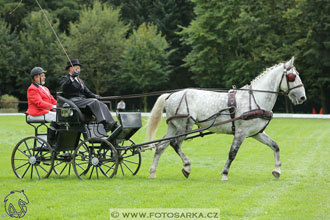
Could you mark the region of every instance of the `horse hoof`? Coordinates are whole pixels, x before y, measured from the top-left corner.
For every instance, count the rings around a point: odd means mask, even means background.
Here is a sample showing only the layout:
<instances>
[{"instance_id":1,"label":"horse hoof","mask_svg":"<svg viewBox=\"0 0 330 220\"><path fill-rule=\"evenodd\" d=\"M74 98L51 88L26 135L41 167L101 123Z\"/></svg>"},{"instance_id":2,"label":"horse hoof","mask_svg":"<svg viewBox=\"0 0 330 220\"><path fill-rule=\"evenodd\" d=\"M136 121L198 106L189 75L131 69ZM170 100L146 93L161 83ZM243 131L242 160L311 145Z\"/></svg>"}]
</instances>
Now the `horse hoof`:
<instances>
[{"instance_id":1,"label":"horse hoof","mask_svg":"<svg viewBox=\"0 0 330 220\"><path fill-rule=\"evenodd\" d=\"M156 179L156 175L155 174L151 174L149 177L149 179Z\"/></svg>"},{"instance_id":2,"label":"horse hoof","mask_svg":"<svg viewBox=\"0 0 330 220\"><path fill-rule=\"evenodd\" d=\"M222 175L222 181L228 181L228 176L226 175Z\"/></svg>"},{"instance_id":3,"label":"horse hoof","mask_svg":"<svg viewBox=\"0 0 330 220\"><path fill-rule=\"evenodd\" d=\"M280 177L280 172L279 172L275 170L273 170L272 173L275 178L279 179Z\"/></svg>"},{"instance_id":4,"label":"horse hoof","mask_svg":"<svg viewBox=\"0 0 330 220\"><path fill-rule=\"evenodd\" d=\"M182 172L185 177L188 178L190 174L191 173L187 172L184 168L182 168Z\"/></svg>"}]
</instances>

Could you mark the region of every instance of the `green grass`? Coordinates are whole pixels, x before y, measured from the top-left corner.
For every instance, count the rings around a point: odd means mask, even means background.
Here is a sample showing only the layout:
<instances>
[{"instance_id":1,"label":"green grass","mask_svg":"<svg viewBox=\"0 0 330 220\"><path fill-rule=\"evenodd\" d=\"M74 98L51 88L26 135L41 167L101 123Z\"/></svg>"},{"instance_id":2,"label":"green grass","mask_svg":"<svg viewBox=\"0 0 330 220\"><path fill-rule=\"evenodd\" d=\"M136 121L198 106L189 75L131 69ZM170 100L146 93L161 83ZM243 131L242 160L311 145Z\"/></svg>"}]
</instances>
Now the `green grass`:
<instances>
[{"instance_id":1,"label":"green grass","mask_svg":"<svg viewBox=\"0 0 330 220\"><path fill-rule=\"evenodd\" d=\"M149 179L148 170L151 164L154 151L143 152L142 165L140 171L136 176L115 177L111 180L103 178L99 180L81 181L75 175L59 177L53 173L48 179L43 180L17 179L12 170L10 160L12 150L18 141L24 137L33 135L33 129L25 123L24 116L1 116L0 121L0 199L4 199L10 191L24 189L30 201L25 219L109 219L109 208L219 208L221 212L221 219L330 219L330 120L312 119L273 119L266 131L279 145L281 150L282 170L282 176L278 181L270 174L274 166L273 152L267 147L252 139L245 140L231 167L228 182L222 182L220 173L225 163L233 136L221 135L212 135L185 142L182 148L192 162L192 171L189 179L185 179L181 172L182 164L181 160L170 147L165 152L160 160L157 173L157 179ZM145 141L145 130L141 129L133 138L135 142L140 143ZM0 213L0 219L12 219L6 215L3 204ZM164 134L166 129L164 122L157 134L159 138Z\"/></svg>"}]
</instances>

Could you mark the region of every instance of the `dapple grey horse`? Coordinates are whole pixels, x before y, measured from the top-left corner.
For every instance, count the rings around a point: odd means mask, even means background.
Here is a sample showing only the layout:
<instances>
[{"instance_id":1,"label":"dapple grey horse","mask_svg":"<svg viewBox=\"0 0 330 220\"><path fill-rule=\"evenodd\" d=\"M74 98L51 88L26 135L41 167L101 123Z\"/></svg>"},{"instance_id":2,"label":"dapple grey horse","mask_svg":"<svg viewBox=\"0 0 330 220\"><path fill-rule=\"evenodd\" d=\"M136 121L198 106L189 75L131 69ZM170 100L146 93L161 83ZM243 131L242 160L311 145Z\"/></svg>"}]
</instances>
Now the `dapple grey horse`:
<instances>
[{"instance_id":1,"label":"dapple grey horse","mask_svg":"<svg viewBox=\"0 0 330 220\"><path fill-rule=\"evenodd\" d=\"M191 131L195 123L200 127L208 127L212 122L212 120L204 120L216 114L222 110L228 108L228 93L224 93L211 91L192 89L187 89L170 94L163 94L157 100L151 112L147 125L147 133L149 140L153 139L161 119L162 113L165 107L166 115L168 122L168 129L165 138ZM301 80L299 74L294 66L294 57L287 62L278 64L267 69L247 85L236 91L236 100L235 117L241 116L245 113L255 109L260 109L270 113L275 104L277 97L280 92L286 93L293 104L300 104L306 100L305 90ZM236 120L232 123L226 123L219 126L212 126L208 130L215 133L233 134L234 138L232 143L227 161L222 172L222 181L228 180L228 174L230 166L234 159L241 145L245 138L251 137L268 146L274 151L275 163L275 169L271 172L276 178L280 178L281 168L281 164L278 144L270 138L264 131L270 120L262 117L252 117L247 120ZM187 177L189 176L191 169L189 160L182 150L181 145L186 136L182 136L168 141L163 141L156 145L156 150L154 156L153 162L150 168L150 178L155 178L157 166L161 155L167 147L170 144L181 158L184 166L182 169L183 174ZM227 114L220 114L216 117L215 122L217 124L231 119L228 109ZM233 126L236 126L233 132Z\"/></svg>"}]
</instances>

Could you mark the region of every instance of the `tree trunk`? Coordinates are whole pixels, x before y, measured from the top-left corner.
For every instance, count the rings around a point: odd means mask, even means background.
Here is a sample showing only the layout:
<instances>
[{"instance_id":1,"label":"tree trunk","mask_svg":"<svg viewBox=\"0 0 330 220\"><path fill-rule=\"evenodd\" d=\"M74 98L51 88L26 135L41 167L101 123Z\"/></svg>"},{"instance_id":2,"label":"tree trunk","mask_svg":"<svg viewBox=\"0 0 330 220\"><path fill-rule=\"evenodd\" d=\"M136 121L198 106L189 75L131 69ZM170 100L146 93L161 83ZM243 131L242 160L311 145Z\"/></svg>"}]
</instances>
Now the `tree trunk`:
<instances>
[{"instance_id":1,"label":"tree trunk","mask_svg":"<svg viewBox=\"0 0 330 220\"><path fill-rule=\"evenodd\" d=\"M291 103L288 97L286 95L285 97L285 109L286 113L293 113L293 108Z\"/></svg>"},{"instance_id":2,"label":"tree trunk","mask_svg":"<svg viewBox=\"0 0 330 220\"><path fill-rule=\"evenodd\" d=\"M144 96L143 98L144 112L147 112L147 96ZM145 93L145 92L144 91L144 93Z\"/></svg>"},{"instance_id":3,"label":"tree trunk","mask_svg":"<svg viewBox=\"0 0 330 220\"><path fill-rule=\"evenodd\" d=\"M328 113L327 109L327 105L326 103L327 99L326 94L326 88L322 87L320 89L320 96L321 106L323 110L323 114L327 114Z\"/></svg>"}]
</instances>

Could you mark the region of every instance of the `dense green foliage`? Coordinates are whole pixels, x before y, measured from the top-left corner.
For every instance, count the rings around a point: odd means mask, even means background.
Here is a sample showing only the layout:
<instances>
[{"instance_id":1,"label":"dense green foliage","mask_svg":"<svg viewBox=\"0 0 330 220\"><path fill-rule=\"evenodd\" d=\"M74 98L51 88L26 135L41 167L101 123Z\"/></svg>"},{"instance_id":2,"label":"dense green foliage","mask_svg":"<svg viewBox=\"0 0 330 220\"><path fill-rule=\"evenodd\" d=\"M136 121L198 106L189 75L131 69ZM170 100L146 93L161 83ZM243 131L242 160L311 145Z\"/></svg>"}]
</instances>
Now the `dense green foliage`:
<instances>
[{"instance_id":1,"label":"dense green foliage","mask_svg":"<svg viewBox=\"0 0 330 220\"><path fill-rule=\"evenodd\" d=\"M21 61L21 69L18 74L16 85L19 88L28 88L31 82L30 70L34 67L39 66L44 68L47 72L46 76L47 78L47 85L52 93L55 94L59 85L59 78L63 69L62 63L64 63L65 59L63 52L59 50L59 46L57 41L49 26L43 16L42 11L37 11L29 14L27 18L24 21L24 29L20 31L19 36L20 34L21 45L19 53ZM18 95L22 96L26 95L26 91L22 89L18 89ZM53 25L55 30L57 30L58 22Z\"/></svg>"},{"instance_id":2,"label":"dense green foliage","mask_svg":"<svg viewBox=\"0 0 330 220\"><path fill-rule=\"evenodd\" d=\"M83 68L81 76L89 86L89 88L99 94L111 93L114 89L116 85L114 76L116 72L118 72L121 57L125 42L125 35L127 31L127 27L119 20L119 10L115 10L96 1L92 8L87 8L82 10L79 21L73 24L71 24L69 29L70 33L65 42L71 57L79 58L80 62L83 64Z\"/></svg>"},{"instance_id":3,"label":"dense green foliage","mask_svg":"<svg viewBox=\"0 0 330 220\"><path fill-rule=\"evenodd\" d=\"M15 97L7 94L0 96L0 109L11 109L15 111L13 112L17 112L18 110L18 106L19 102L18 98Z\"/></svg>"},{"instance_id":4,"label":"dense green foliage","mask_svg":"<svg viewBox=\"0 0 330 220\"><path fill-rule=\"evenodd\" d=\"M147 151L142 154L142 167L136 176L116 176L111 179L106 179L103 175L100 180L80 181L72 171L71 176L58 176L53 173L45 180L18 179L13 173L10 160L12 151L16 143L24 137L33 135L34 129L26 124L24 116L7 117L0 115L0 195L2 199L13 190L24 190L30 202L27 206L27 212L24 219L37 219L48 220L61 219L65 220L84 219L109 219L109 208L215 208L220 209L221 220L241 219L326 219L330 216L329 201L330 203L329 178L330 157L329 144L330 140L329 119L276 119L272 120L266 131L279 145L281 150L282 170L281 178L277 180L272 176L271 172L274 167L274 155L270 148L252 139L248 139L243 143L231 168L228 182L221 182L221 171L227 159L232 137L231 135L211 135L184 142L183 150L191 161L192 169L189 179L185 179L181 172L182 162L174 150L170 147L163 153L158 166L157 179L148 179L148 170L152 162L154 151ZM145 130L141 129L132 138L137 143L145 142ZM165 119L159 128L157 137L161 137L165 134L166 124ZM0 214L0 219L12 219L5 213L3 205ZM285 131L290 131L290 138ZM142 118L145 125L146 118Z\"/></svg>"},{"instance_id":5,"label":"dense green foliage","mask_svg":"<svg viewBox=\"0 0 330 220\"><path fill-rule=\"evenodd\" d=\"M137 28L143 23L155 25L165 38L168 44L168 51L173 51L164 63L168 63L167 69L172 69L170 74L164 73L164 77L170 79L155 86L148 86L148 91L193 87L230 87L234 85L241 86L247 83L266 68L295 56L295 65L300 73L306 89L308 100L298 111L310 111L314 107L318 110L322 107L324 112L328 112L330 101L329 95L330 91L329 63L330 41L329 33L330 21L330 1L318 0L263 0L259 1L247 0L210 1L194 0L122 0L100 0L96 2L92 0L40 1L71 57L78 58L85 64L83 71L89 87L100 95L127 94L130 90L120 88L117 74L121 74L120 69L123 56L123 47ZM47 83L53 93L59 89L58 77L64 73L66 59L38 6L34 0L23 1L13 14L9 14L19 3L7 0L0 0L0 57L0 93L16 95L21 100L26 100L25 94L29 81L28 72L35 66L41 66L48 70ZM278 109L283 110L283 100L279 101ZM129 72L133 73L137 67L132 64ZM129 84L134 84L134 78L125 81ZM149 82L153 81L150 77Z\"/></svg>"},{"instance_id":6,"label":"dense green foliage","mask_svg":"<svg viewBox=\"0 0 330 220\"><path fill-rule=\"evenodd\" d=\"M194 0L195 4L196 19L186 28L181 32L184 42L193 48L185 59L187 67L191 70L195 82L203 87L229 87L233 85L242 86L268 66L287 60L291 56L296 56L296 65L300 71L307 91L307 96L314 99L313 104L317 103L325 109L329 103L325 94L329 92L329 64L326 60L329 55L329 34L330 17L328 12L330 7L330 1L310 1L306 0L294 1L287 1L283 0L275 1L264 0L256 1L235 0L231 1L210 1Z\"/></svg>"},{"instance_id":7,"label":"dense green foliage","mask_svg":"<svg viewBox=\"0 0 330 220\"><path fill-rule=\"evenodd\" d=\"M136 31L134 30L132 35L128 38L123 55L123 59L121 65L121 70L117 77L121 80L121 89L133 92L145 92L157 89L161 85L166 83L171 70L169 66L169 57L171 53L168 49L169 46L165 38L158 31L156 26L142 23ZM145 101L144 106L146 111L147 104Z\"/></svg>"}]
</instances>

